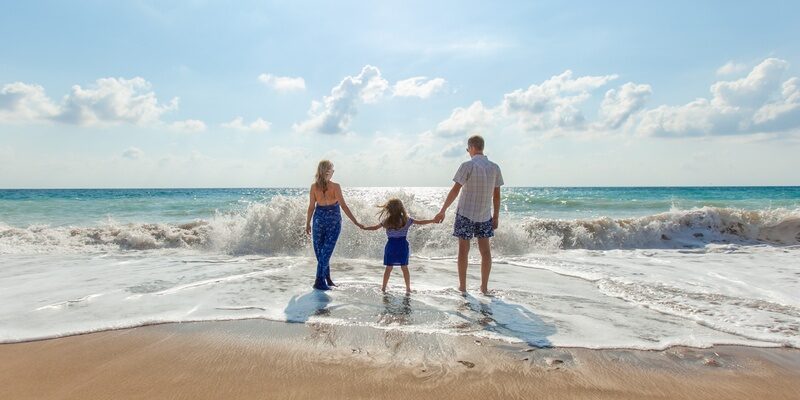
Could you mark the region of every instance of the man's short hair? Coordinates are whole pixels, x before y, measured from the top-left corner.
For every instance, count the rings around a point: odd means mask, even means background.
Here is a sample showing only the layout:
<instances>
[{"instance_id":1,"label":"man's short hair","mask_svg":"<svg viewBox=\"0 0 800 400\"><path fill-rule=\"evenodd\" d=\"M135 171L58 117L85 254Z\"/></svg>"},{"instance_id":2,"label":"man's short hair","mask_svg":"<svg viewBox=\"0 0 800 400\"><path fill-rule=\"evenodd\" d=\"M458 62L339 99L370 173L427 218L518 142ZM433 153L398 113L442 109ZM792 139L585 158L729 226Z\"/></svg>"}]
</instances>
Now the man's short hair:
<instances>
[{"instance_id":1,"label":"man's short hair","mask_svg":"<svg viewBox=\"0 0 800 400\"><path fill-rule=\"evenodd\" d=\"M469 138L467 143L469 148L470 146L480 151L483 151L484 147L484 139L479 135L474 135Z\"/></svg>"}]
</instances>

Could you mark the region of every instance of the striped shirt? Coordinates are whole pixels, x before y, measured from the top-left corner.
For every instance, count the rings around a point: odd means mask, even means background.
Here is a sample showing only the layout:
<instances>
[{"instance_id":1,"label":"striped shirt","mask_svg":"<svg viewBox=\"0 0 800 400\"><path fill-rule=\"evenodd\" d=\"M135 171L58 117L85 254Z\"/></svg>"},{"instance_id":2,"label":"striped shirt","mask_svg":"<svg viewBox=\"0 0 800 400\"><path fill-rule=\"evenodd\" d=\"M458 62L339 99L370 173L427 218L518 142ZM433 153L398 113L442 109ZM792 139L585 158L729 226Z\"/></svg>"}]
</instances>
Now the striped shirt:
<instances>
[{"instance_id":1,"label":"striped shirt","mask_svg":"<svg viewBox=\"0 0 800 400\"><path fill-rule=\"evenodd\" d=\"M413 223L413 218L408 218L407 222L403 228L397 229L392 229L386 228L386 233L388 238L399 238L406 237L410 227Z\"/></svg>"},{"instance_id":2,"label":"striped shirt","mask_svg":"<svg viewBox=\"0 0 800 400\"><path fill-rule=\"evenodd\" d=\"M470 160L462 163L452 180L462 185L456 213L475 222L486 222L492 218L492 200L494 188L504 185L501 171L498 165L488 160L486 156L477 153Z\"/></svg>"}]
</instances>

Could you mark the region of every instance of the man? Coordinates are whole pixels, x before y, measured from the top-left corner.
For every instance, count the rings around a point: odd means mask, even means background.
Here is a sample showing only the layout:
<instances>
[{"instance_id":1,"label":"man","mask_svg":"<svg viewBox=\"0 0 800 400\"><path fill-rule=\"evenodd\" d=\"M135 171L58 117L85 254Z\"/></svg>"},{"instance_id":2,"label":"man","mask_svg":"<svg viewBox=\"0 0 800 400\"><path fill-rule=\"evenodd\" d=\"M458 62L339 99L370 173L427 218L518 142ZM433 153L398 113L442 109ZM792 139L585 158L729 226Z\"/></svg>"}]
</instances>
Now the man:
<instances>
[{"instance_id":1,"label":"man","mask_svg":"<svg viewBox=\"0 0 800 400\"><path fill-rule=\"evenodd\" d=\"M493 231L498 228L500 203L500 187L504 183L499 166L491 161L483 154L484 146L484 139L478 135L468 138L467 150L472 158L460 166L453 179L455 183L449 193L440 211L433 219L438 223L444 219L446 211L461 191L457 208L453 235L459 238L458 261L459 290L466 293L466 274L468 263L468 258L472 237L477 238L478 245L481 256L481 292L488 295L488 282L492 262L491 257L490 238L494 235Z\"/></svg>"}]
</instances>

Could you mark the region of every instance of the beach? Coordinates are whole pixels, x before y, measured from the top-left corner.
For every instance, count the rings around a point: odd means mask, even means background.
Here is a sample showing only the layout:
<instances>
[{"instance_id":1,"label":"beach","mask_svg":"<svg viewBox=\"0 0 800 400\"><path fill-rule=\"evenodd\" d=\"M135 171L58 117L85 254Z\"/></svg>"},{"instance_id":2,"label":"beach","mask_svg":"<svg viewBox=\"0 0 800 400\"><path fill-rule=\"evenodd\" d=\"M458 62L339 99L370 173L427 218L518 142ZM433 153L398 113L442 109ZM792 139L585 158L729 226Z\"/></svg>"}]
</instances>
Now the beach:
<instances>
[{"instance_id":1,"label":"beach","mask_svg":"<svg viewBox=\"0 0 800 400\"><path fill-rule=\"evenodd\" d=\"M703 349L676 347L660 351L614 349L596 350L576 348L535 348L466 336L455 337L319 324L289 324L258 320L165 324L31 342L0 345L0 398L9 399L213 399L292 398L393 399L431 396L438 398L643 399L796 399L800 390L800 353L797 349L724 346Z\"/></svg>"},{"instance_id":2,"label":"beach","mask_svg":"<svg viewBox=\"0 0 800 400\"><path fill-rule=\"evenodd\" d=\"M443 223L414 227L408 233L412 295L406 296L399 270L392 274L387 293L381 293L383 233L361 231L346 221L329 266L337 288L326 292L311 289L316 264L309 237L303 233L308 194L302 189L0 190L0 399L172 398L398 398L421 397L672 399L797 398L800 369L800 271L796 262L800 246L800 188L510 188L505 191L499 229L492 240L493 260L489 297L478 292L480 261L475 248L469 262L466 295L457 290L453 213ZM401 197L413 218L432 218L447 192L446 188L357 188L344 191L360 222L375 219L375 205L390 197Z\"/></svg>"}]
</instances>

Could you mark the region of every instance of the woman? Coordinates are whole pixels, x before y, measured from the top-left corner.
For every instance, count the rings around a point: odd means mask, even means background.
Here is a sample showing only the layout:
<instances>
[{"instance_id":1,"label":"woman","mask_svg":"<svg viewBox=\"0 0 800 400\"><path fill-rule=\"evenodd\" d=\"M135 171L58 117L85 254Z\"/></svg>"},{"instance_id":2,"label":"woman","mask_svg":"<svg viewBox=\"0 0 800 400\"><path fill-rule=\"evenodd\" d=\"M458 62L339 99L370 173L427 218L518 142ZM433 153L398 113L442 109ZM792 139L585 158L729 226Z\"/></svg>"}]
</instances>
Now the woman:
<instances>
[{"instance_id":1,"label":"woman","mask_svg":"<svg viewBox=\"0 0 800 400\"><path fill-rule=\"evenodd\" d=\"M331 286L336 286L330 276L329 260L334 250L341 228L341 222L340 207L351 221L356 225L361 227L347 206L342 194L340 185L331 180L334 170L333 164L327 160L321 160L318 165L315 181L310 188L309 206L307 211L306 234L312 233L311 222L313 213L313 245L317 262L316 278L313 287L320 290L329 290Z\"/></svg>"}]
</instances>

